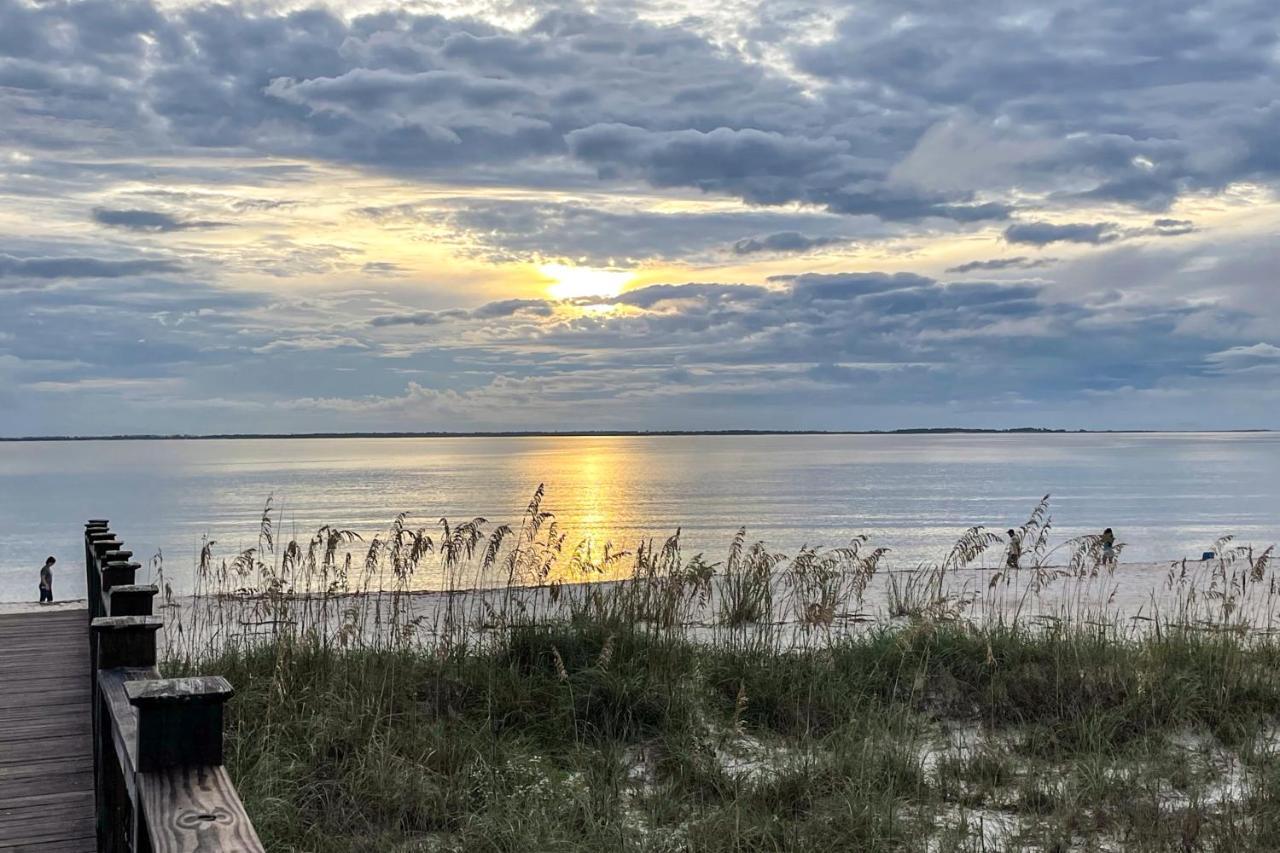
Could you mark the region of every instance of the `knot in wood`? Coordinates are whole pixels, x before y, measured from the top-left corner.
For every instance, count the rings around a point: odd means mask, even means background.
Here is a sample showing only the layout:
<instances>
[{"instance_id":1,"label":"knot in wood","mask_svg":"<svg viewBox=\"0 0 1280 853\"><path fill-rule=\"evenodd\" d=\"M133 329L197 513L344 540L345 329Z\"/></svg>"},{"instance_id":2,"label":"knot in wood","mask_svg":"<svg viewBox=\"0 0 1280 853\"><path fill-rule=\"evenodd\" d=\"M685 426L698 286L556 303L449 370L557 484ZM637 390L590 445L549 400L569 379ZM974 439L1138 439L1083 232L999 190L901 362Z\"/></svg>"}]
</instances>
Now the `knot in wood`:
<instances>
[{"instance_id":1,"label":"knot in wood","mask_svg":"<svg viewBox=\"0 0 1280 853\"><path fill-rule=\"evenodd\" d=\"M181 812L176 819L176 825L183 829L197 829L212 824L231 825L234 821L233 817L227 809L216 808L211 810L200 810L188 809Z\"/></svg>"}]
</instances>

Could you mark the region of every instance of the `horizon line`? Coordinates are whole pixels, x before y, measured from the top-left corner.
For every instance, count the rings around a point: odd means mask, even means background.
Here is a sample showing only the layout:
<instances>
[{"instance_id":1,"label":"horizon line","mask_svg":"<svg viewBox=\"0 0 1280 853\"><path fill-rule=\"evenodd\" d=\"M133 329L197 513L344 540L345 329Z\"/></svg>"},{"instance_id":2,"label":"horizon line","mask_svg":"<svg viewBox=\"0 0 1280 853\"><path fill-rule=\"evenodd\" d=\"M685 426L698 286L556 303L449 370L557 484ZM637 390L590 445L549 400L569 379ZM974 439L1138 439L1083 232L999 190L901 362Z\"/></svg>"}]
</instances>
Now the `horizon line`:
<instances>
[{"instance_id":1,"label":"horizon line","mask_svg":"<svg viewBox=\"0 0 1280 853\"><path fill-rule=\"evenodd\" d=\"M1199 429L1078 429L1033 427L988 428L945 427L917 427L875 430L769 429L647 430L517 430L435 431L346 431L291 433L155 433L84 435L46 435L0 436L0 442L144 441L149 440L260 440L372 438L505 438L542 437L668 437L691 436L858 435L977 434L1111 434L1208 433L1226 434L1275 432L1269 428Z\"/></svg>"}]
</instances>

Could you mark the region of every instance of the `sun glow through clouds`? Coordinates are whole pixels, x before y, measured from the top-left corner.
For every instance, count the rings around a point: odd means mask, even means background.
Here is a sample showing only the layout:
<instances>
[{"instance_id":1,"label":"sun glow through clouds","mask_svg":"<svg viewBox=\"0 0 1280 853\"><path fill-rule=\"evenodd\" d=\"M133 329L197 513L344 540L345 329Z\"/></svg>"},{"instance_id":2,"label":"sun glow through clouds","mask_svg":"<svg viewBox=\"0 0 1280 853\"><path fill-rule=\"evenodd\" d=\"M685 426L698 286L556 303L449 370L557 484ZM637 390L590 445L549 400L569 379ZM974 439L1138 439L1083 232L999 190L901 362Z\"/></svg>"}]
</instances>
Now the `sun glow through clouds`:
<instances>
[{"instance_id":1,"label":"sun glow through clouds","mask_svg":"<svg viewBox=\"0 0 1280 853\"><path fill-rule=\"evenodd\" d=\"M579 267L560 264L544 264L538 267L540 273L552 281L548 288L549 295L558 299L574 299L590 297L615 297L621 293L624 287L633 277L631 272L585 267Z\"/></svg>"}]
</instances>

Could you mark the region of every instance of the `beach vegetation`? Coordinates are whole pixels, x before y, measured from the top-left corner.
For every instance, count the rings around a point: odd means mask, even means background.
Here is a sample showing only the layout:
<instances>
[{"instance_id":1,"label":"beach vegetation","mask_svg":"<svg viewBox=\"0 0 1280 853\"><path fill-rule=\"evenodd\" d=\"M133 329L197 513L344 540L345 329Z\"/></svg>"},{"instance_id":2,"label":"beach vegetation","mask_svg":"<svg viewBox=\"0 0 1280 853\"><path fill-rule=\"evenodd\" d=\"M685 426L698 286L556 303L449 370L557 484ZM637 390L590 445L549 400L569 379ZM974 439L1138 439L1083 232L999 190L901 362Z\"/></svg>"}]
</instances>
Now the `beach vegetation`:
<instances>
[{"instance_id":1,"label":"beach vegetation","mask_svg":"<svg viewBox=\"0 0 1280 853\"><path fill-rule=\"evenodd\" d=\"M737 533L722 559L682 553L679 532L658 544L567 548L538 491L519 526L491 526L485 519L420 524L403 515L371 541L331 526L304 540L279 541L280 524L265 513L253 548L218 558L211 542L201 548L193 598L169 597L165 643L170 670L222 672L238 690L229 710L227 763L267 848L285 851L760 851L1271 850L1280 834L1280 650L1270 626L1276 590L1270 549L1220 541L1216 560L1161 568L1159 604L1127 611L1114 602L1115 561L1104 563L1095 539L1068 540L1054 555L1047 498L1022 530L1028 566L1013 572L981 563L1003 539L975 526L938 563L897 571L888 552L866 539L784 555Z\"/></svg>"}]
</instances>

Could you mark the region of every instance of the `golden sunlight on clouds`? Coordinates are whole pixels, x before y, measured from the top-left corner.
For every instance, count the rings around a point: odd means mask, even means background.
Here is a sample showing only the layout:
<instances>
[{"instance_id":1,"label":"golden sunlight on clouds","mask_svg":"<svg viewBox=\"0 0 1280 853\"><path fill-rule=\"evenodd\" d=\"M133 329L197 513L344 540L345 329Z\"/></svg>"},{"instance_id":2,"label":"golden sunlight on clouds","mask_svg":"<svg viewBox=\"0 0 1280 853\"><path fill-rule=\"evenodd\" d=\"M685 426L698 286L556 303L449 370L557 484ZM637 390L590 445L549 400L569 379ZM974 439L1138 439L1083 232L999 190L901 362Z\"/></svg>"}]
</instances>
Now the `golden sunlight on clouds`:
<instances>
[{"instance_id":1,"label":"golden sunlight on clouds","mask_svg":"<svg viewBox=\"0 0 1280 853\"><path fill-rule=\"evenodd\" d=\"M570 299L594 297L606 297L610 298L618 296L633 277L632 272L585 267L580 267L561 264L543 264L538 267L538 271L550 281L547 291L553 297L559 299Z\"/></svg>"}]
</instances>

